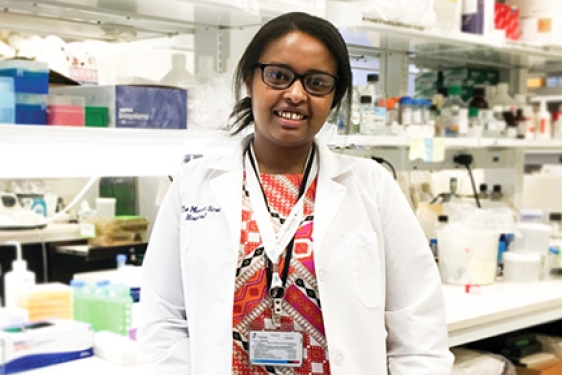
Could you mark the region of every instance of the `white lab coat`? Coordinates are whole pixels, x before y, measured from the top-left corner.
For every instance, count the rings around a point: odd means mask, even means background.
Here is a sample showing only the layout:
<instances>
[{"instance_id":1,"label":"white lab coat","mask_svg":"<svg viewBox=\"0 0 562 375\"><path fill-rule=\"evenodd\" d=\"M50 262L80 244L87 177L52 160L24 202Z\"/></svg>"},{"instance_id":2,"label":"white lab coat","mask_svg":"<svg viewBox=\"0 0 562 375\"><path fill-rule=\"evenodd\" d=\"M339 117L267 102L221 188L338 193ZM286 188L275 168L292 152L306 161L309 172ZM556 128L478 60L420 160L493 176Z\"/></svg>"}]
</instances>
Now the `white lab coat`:
<instances>
[{"instance_id":1,"label":"white lab coat","mask_svg":"<svg viewBox=\"0 0 562 375\"><path fill-rule=\"evenodd\" d=\"M332 375L450 375L453 359L448 349L444 304L438 271L423 233L401 191L388 172L374 161L336 154L320 145L313 239L315 263ZM144 279L141 291L142 317L139 354L149 373L156 375L231 375L234 283L240 243L243 170L243 153L247 137L231 155L191 161L181 169L160 208L143 266Z\"/></svg>"}]
</instances>

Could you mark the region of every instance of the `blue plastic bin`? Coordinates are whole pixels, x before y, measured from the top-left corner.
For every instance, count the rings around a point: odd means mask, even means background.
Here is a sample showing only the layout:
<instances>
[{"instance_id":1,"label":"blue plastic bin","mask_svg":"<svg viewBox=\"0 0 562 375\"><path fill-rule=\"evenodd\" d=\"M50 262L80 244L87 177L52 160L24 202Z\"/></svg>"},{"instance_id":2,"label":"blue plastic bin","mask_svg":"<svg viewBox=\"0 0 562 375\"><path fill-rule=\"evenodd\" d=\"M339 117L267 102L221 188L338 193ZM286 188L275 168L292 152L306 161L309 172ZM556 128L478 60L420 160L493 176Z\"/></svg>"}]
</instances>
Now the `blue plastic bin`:
<instances>
[{"instance_id":1,"label":"blue plastic bin","mask_svg":"<svg viewBox=\"0 0 562 375\"><path fill-rule=\"evenodd\" d=\"M0 77L0 123L9 124L15 123L15 105L14 84L13 79L9 77Z\"/></svg>"},{"instance_id":2,"label":"blue plastic bin","mask_svg":"<svg viewBox=\"0 0 562 375\"><path fill-rule=\"evenodd\" d=\"M48 64L36 61L14 60L7 61L0 61L0 76L7 77L12 77L14 80L14 89L15 93L47 94L49 90L49 71Z\"/></svg>"},{"instance_id":3,"label":"blue plastic bin","mask_svg":"<svg viewBox=\"0 0 562 375\"><path fill-rule=\"evenodd\" d=\"M15 123L25 125L47 125L47 95L25 94L16 94L15 117Z\"/></svg>"}]
</instances>

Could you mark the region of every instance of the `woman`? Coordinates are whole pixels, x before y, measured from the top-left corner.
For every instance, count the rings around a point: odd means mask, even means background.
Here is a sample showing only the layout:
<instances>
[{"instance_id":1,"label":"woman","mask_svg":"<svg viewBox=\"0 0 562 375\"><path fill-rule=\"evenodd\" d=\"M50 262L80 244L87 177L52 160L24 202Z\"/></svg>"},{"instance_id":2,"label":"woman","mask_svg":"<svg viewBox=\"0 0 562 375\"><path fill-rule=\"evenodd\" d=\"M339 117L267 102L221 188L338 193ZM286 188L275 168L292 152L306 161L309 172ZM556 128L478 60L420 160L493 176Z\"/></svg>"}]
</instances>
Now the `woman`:
<instances>
[{"instance_id":1,"label":"woman","mask_svg":"<svg viewBox=\"0 0 562 375\"><path fill-rule=\"evenodd\" d=\"M243 54L237 70L237 93L243 86L248 94L233 110L234 133L253 125L254 133L244 139L232 155L193 161L183 167L161 207L144 264L144 276L140 356L153 374L310 374L365 375L380 374L449 375L453 356L448 352L443 303L438 272L422 232L403 195L386 170L369 160L333 154L313 140L332 110L338 110L345 93L351 89L351 73L346 46L337 30L328 21L301 13L289 13L274 19L261 28Z\"/></svg>"}]
</instances>

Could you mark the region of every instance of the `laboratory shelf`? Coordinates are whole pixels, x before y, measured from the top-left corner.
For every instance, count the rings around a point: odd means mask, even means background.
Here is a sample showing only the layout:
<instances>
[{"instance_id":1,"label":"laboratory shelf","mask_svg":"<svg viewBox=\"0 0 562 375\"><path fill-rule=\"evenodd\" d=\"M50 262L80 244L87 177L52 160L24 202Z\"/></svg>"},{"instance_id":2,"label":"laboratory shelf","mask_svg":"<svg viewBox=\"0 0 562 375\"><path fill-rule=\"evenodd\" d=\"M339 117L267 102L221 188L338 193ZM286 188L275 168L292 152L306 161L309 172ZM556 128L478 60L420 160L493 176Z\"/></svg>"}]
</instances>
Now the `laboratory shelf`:
<instances>
[{"instance_id":1,"label":"laboratory shelf","mask_svg":"<svg viewBox=\"0 0 562 375\"><path fill-rule=\"evenodd\" d=\"M122 176L159 176L174 175L187 155L207 155L225 152L235 145L235 139L224 133L189 130L100 128L41 126L0 125L0 178L54 178L77 177Z\"/></svg>"},{"instance_id":2,"label":"laboratory shelf","mask_svg":"<svg viewBox=\"0 0 562 375\"><path fill-rule=\"evenodd\" d=\"M80 232L80 225L76 224L57 224L53 223L42 229L16 230L0 230L0 244L9 241L17 241L23 244L28 244L48 242L70 241L75 240L82 239Z\"/></svg>"},{"instance_id":3,"label":"laboratory shelf","mask_svg":"<svg viewBox=\"0 0 562 375\"><path fill-rule=\"evenodd\" d=\"M445 31L434 28L427 28L392 22L386 22L363 15L357 3L333 0L327 2L326 17L340 28L358 31L367 31L387 37L378 42L374 38L372 47L382 50L387 50L397 52L403 52L416 58L417 65L427 65L428 60L436 62L441 66L448 63L452 66L460 64L463 66L467 64L494 67L514 67L521 68L535 66L537 61L529 61L527 57L532 57L552 61L562 61L562 52L558 49L528 42L507 40L503 38L497 38L454 31ZM399 50L395 49L400 45L404 46Z\"/></svg>"},{"instance_id":4,"label":"laboratory shelf","mask_svg":"<svg viewBox=\"0 0 562 375\"><path fill-rule=\"evenodd\" d=\"M562 139L540 140L511 139L503 138L469 138L462 137L458 138L444 138L445 149L473 149L496 148L547 151L555 151L562 152ZM353 134L351 135L337 135L332 137L328 143L332 146L343 148L366 148L370 147L379 148L392 148L409 147L415 138L403 136L375 136L367 135Z\"/></svg>"},{"instance_id":5,"label":"laboratory shelf","mask_svg":"<svg viewBox=\"0 0 562 375\"><path fill-rule=\"evenodd\" d=\"M500 282L487 286L481 286L478 294L467 294L463 286L444 285L443 289L446 303L447 323L449 334L449 343L451 347L540 324L562 319L562 281L545 281L535 283L523 284Z\"/></svg>"}]
</instances>

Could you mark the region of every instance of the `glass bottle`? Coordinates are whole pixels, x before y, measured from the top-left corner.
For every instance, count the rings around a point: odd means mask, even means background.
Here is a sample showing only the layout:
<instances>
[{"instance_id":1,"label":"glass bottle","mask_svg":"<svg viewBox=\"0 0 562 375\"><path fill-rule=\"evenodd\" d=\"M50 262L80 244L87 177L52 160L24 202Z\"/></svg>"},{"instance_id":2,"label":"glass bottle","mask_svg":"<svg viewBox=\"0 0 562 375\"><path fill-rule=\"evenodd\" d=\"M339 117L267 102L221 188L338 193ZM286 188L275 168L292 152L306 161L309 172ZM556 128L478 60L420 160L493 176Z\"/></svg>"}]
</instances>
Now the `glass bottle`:
<instances>
[{"instance_id":1,"label":"glass bottle","mask_svg":"<svg viewBox=\"0 0 562 375\"><path fill-rule=\"evenodd\" d=\"M467 107L465 102L461 98L462 91L460 86L453 86L448 88L449 96L445 102L444 102L441 110L440 125L441 130L444 131L446 137L457 137L459 133L460 118L461 114L461 109L466 109Z\"/></svg>"},{"instance_id":2,"label":"glass bottle","mask_svg":"<svg viewBox=\"0 0 562 375\"><path fill-rule=\"evenodd\" d=\"M372 97L369 95L362 95L360 101L361 99L361 119L359 133L367 135L371 135L375 134L375 112L374 107L372 101Z\"/></svg>"},{"instance_id":3,"label":"glass bottle","mask_svg":"<svg viewBox=\"0 0 562 375\"><path fill-rule=\"evenodd\" d=\"M469 101L468 106L469 108L488 109L489 105L485 98L485 88L481 87L476 87L473 91L473 95L471 100Z\"/></svg>"},{"instance_id":4,"label":"glass bottle","mask_svg":"<svg viewBox=\"0 0 562 375\"><path fill-rule=\"evenodd\" d=\"M379 74L367 74L367 95L371 96L374 109L374 130L373 134L383 134L385 130L386 118L386 99L384 94L382 90L379 85Z\"/></svg>"},{"instance_id":5,"label":"glass bottle","mask_svg":"<svg viewBox=\"0 0 562 375\"><path fill-rule=\"evenodd\" d=\"M490 200L493 201L502 201L503 199L503 195L501 185L497 184L494 184L492 189L492 193L490 195Z\"/></svg>"},{"instance_id":6,"label":"glass bottle","mask_svg":"<svg viewBox=\"0 0 562 375\"><path fill-rule=\"evenodd\" d=\"M493 107L497 106L501 107L501 111L510 111L515 112L517 104L513 98L508 94L509 88L509 84L505 83L501 83L497 85L497 93L496 97L489 101L489 105Z\"/></svg>"},{"instance_id":7,"label":"glass bottle","mask_svg":"<svg viewBox=\"0 0 562 375\"><path fill-rule=\"evenodd\" d=\"M558 212L553 212L549 214L549 222L552 227L552 237L558 238L562 238L562 213Z\"/></svg>"},{"instance_id":8,"label":"glass bottle","mask_svg":"<svg viewBox=\"0 0 562 375\"><path fill-rule=\"evenodd\" d=\"M488 189L488 185L485 183L481 183L479 186L479 192L478 197L480 200L489 198Z\"/></svg>"},{"instance_id":9,"label":"glass bottle","mask_svg":"<svg viewBox=\"0 0 562 375\"><path fill-rule=\"evenodd\" d=\"M525 116L523 114L523 109L517 109L515 120L517 129L517 138L520 139L524 139L527 129L527 120Z\"/></svg>"}]
</instances>

